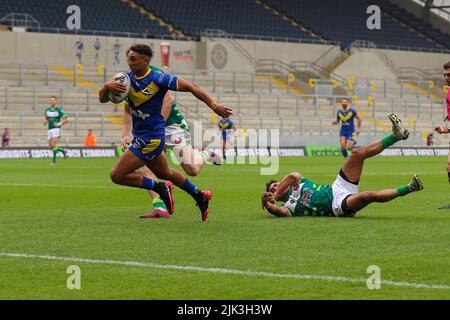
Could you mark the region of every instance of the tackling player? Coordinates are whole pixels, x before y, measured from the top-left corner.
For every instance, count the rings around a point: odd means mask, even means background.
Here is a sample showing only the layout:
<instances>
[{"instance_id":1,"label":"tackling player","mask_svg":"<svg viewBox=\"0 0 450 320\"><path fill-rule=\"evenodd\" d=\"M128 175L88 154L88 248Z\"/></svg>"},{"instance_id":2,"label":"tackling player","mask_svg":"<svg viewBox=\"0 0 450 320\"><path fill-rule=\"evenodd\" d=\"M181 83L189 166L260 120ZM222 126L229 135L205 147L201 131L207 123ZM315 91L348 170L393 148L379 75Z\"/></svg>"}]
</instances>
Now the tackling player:
<instances>
[{"instance_id":1,"label":"tackling player","mask_svg":"<svg viewBox=\"0 0 450 320\"><path fill-rule=\"evenodd\" d=\"M48 144L51 151L52 149L53 155L51 165L55 166L56 162L57 154L61 152L66 159L67 153L63 148L57 146L58 140L61 136L61 127L67 123L68 119L61 107L57 106L57 98L54 96L50 96L50 106L46 108L44 112L45 120L43 123L44 126L48 124Z\"/></svg>"},{"instance_id":2,"label":"tackling player","mask_svg":"<svg viewBox=\"0 0 450 320\"><path fill-rule=\"evenodd\" d=\"M130 111L132 116L133 138L131 145L111 171L111 180L117 184L154 191L159 194L170 214L173 212L173 199L171 190L166 184L157 182L134 171L145 165L160 179L168 180L192 196L200 208L202 221L206 220L209 212L208 205L212 195L209 191L199 189L186 178L180 172L169 167L164 153L165 139L165 124L161 111L164 97L168 90L177 91L186 91L191 93L206 104L216 113L221 116L228 116L232 114L231 109L217 103L205 90L190 82L170 75L152 71L149 67L150 61L153 56L153 51L148 45L142 44L131 45L127 52L127 61L130 68L129 76L131 80L131 88L128 95ZM99 99L102 104L109 101L108 93L112 90L119 93L126 92L126 87L115 82L115 79L111 79L103 85L99 92Z\"/></svg>"},{"instance_id":3,"label":"tackling player","mask_svg":"<svg viewBox=\"0 0 450 320\"><path fill-rule=\"evenodd\" d=\"M448 85L446 100L447 114L445 118L444 117L444 121L450 121L450 61L443 66L444 70L444 77L447 87ZM434 130L441 134L446 134L450 132L449 128L441 125L437 125ZM447 165L448 180L450 184L450 152L449 150Z\"/></svg>"},{"instance_id":4,"label":"tackling player","mask_svg":"<svg viewBox=\"0 0 450 320\"><path fill-rule=\"evenodd\" d=\"M348 217L353 217L357 212L373 202L387 202L410 193L422 190L423 186L421 181L417 174L413 176L411 183L399 187L395 189L389 189L378 191L359 192L359 184L365 160L378 154L398 141L407 139L410 133L402 126L401 121L396 115L390 114L389 118L393 125L392 134L384 138L380 141L374 142L364 147L356 149L345 163L332 185L323 185L317 184L303 177L297 172L290 173L280 182L271 179L266 185L266 192L262 196L262 206L272 214L279 217L302 216L306 215ZM277 206L276 201L284 202L283 206Z\"/></svg>"},{"instance_id":5,"label":"tackling player","mask_svg":"<svg viewBox=\"0 0 450 320\"><path fill-rule=\"evenodd\" d=\"M341 120L340 139L341 150L345 160L347 160L348 156L348 151L352 151L355 143L355 131L354 120L356 117L357 121L356 135L360 134L362 119L354 108L349 107L349 98L342 98L341 101L342 109L338 110L337 114L337 118L332 122L332 125L337 125Z\"/></svg>"}]
</instances>

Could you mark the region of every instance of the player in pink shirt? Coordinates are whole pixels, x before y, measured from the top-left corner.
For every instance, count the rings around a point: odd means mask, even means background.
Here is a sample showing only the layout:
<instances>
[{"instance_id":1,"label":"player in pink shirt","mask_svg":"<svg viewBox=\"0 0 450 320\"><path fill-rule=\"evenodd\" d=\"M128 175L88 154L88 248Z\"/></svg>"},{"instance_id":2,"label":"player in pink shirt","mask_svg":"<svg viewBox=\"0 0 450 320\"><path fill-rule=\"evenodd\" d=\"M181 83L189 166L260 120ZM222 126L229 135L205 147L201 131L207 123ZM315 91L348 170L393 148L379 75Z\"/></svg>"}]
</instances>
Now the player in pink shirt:
<instances>
[{"instance_id":1,"label":"player in pink shirt","mask_svg":"<svg viewBox=\"0 0 450 320\"><path fill-rule=\"evenodd\" d=\"M450 61L443 66L444 70L444 76L446 83L448 87L447 96L446 98L447 114L444 120L446 121L450 121ZM436 130L439 134L448 133L450 132L448 125L445 127L441 125L439 125L435 127L435 132ZM447 166L447 170L449 183L450 183L450 153L449 151Z\"/></svg>"}]
</instances>

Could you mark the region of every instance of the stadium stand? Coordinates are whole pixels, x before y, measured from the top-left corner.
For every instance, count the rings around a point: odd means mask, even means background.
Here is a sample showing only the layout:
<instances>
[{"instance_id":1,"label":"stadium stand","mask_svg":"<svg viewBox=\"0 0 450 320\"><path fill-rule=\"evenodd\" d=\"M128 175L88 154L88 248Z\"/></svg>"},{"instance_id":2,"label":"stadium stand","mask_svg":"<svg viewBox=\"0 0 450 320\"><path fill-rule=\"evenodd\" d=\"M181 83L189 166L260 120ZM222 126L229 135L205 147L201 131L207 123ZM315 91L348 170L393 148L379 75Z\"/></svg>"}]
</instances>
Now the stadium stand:
<instances>
[{"instance_id":1,"label":"stadium stand","mask_svg":"<svg viewBox=\"0 0 450 320\"><path fill-rule=\"evenodd\" d=\"M291 17L307 26L327 39L341 42L343 48L348 47L354 40L364 40L371 41L380 46L421 48L436 49L441 49L445 47L430 37L427 37L384 12L382 19L382 32L378 30L370 30L359 26L366 26L367 15L366 11L369 5L376 3L376 1L346 0L325 1L305 0L300 1L292 0L262 0L266 3L273 7L277 8L287 16ZM378 1L383 4L382 9L387 8L391 9L387 1ZM327 18L323 19L326 12Z\"/></svg>"},{"instance_id":2,"label":"stadium stand","mask_svg":"<svg viewBox=\"0 0 450 320\"><path fill-rule=\"evenodd\" d=\"M317 97L313 95L305 95L287 94L282 87L272 84L272 94L268 82L256 82L252 92L250 87L242 88L231 80L229 74L215 74L199 71L194 74L180 74L181 77L192 80L206 88L218 100L227 105L232 106L235 112L235 121L239 128L279 128L281 135L328 137L332 140L337 133L337 127L329 126L338 108L336 97ZM12 127L12 134L16 139L15 143L28 144L32 142L43 144L42 113L50 95L54 94L58 95L61 105L68 113L71 120L64 130L64 141L71 145L82 145L85 131L90 128L96 131L100 145L108 145L120 142L120 131L118 127L121 108L112 104L103 105L98 102L96 89L54 85L49 87L31 86L0 87L0 101L2 121ZM419 139L441 120L442 106L439 101L432 100L427 95L405 85L402 97L400 86L396 87L392 85L387 93L387 97L383 97L384 92L380 91L373 105L368 105L366 99L358 102L357 107L365 120L362 136L381 135L390 128L385 118L387 113L395 112L408 119L414 135ZM211 114L204 105L188 93L177 93L176 98L189 121L201 121L204 128L212 128ZM238 83L245 82L245 78L234 77ZM221 85L213 88L214 78ZM437 139L436 144L441 143Z\"/></svg>"},{"instance_id":3,"label":"stadium stand","mask_svg":"<svg viewBox=\"0 0 450 320\"><path fill-rule=\"evenodd\" d=\"M170 35L172 26L184 31L188 35L198 37L207 29L220 29L236 36L243 35L250 39L254 36L299 39L310 41L327 40L340 43L346 49L354 40L365 40L374 42L377 46L405 47L437 50L449 48L450 36L439 31L386 0L365 1L353 0L322 1L306 0L301 1L289 0L229 0L220 2L204 0L167 0L163 1L145 0L101 0L97 1L81 0L77 2L83 13L83 30L102 30L140 34L146 27L155 35ZM72 4L69 0L53 1L43 7L39 1L31 0L16 1L4 0L0 9L0 18L12 13L28 13L40 22L41 28L58 28L63 32L66 27L66 15L56 13L65 12L67 7ZM358 27L366 24L367 15L366 10L369 4L379 4L383 11L382 32ZM168 23L167 25L147 16L145 9ZM327 15L327 19L323 19L324 12L331 13ZM216 10L219 2L221 10ZM98 19L100 11L102 19Z\"/></svg>"},{"instance_id":4,"label":"stadium stand","mask_svg":"<svg viewBox=\"0 0 450 320\"><path fill-rule=\"evenodd\" d=\"M424 21L409 13L405 10L394 4L386 0L374 0L373 3L377 4L388 14L392 17L398 19L398 20L414 29L415 29L426 35L448 49L450 49L450 34L446 34L435 28L429 24L425 23Z\"/></svg>"},{"instance_id":5,"label":"stadium stand","mask_svg":"<svg viewBox=\"0 0 450 320\"><path fill-rule=\"evenodd\" d=\"M235 35L250 35L272 37L281 37L310 40L318 40L317 37L312 36L310 32L303 30L298 26L295 26L290 22L281 18L254 1L231 0L216 2L218 1L200 0L186 0L182 1L172 0L164 1L142 0L136 0L135 2L165 18L180 29L184 30L188 34L192 36L200 36L203 31L207 29L220 29Z\"/></svg>"},{"instance_id":6,"label":"stadium stand","mask_svg":"<svg viewBox=\"0 0 450 320\"><path fill-rule=\"evenodd\" d=\"M96 10L88 10L83 17L83 29L116 30L140 33L151 23L157 24L151 32L167 33L170 24L195 37L207 28L222 29L231 34L247 34L317 40L308 30L293 24L289 17L298 21L327 38L348 44L357 39L369 40L381 45L396 45L440 49L438 42L444 40L420 27L420 32L429 35L423 38L417 31L402 24L399 13L385 1L379 1L386 13L383 22L384 34L370 33L362 28L355 28L353 23L366 23L352 18L354 12L364 12L360 16L365 17L366 1L347 0L331 2L275 0L242 1L234 0L223 1L222 10L217 10L217 3L205 0L195 0L195 12L193 0L178 1L172 0L160 1L138 0L91 1L79 0L80 7L95 6ZM105 75L99 74L96 66L84 66L82 74L77 74L77 66L33 65L0 61L0 127L10 127L16 144L28 145L35 144L45 145L45 131L42 125L42 113L50 95L56 95L71 120L65 129L63 141L71 145L82 145L86 129L93 129L97 135L100 146L120 142L120 131L117 126L120 122L121 107L113 104L99 104L97 90L104 80L121 71L108 67ZM282 74L250 72L219 72L196 70L192 72L176 73L181 77L193 81L211 92L218 100L234 109L236 123L239 129L252 128L280 128L280 134L295 137L316 136L336 142L338 127L329 125L337 112L337 100L340 95L352 96L359 95L354 89L347 88L345 83L340 87L343 91L332 96L316 96L314 89L292 83ZM413 142L424 141L423 137L442 119L443 108L442 97L429 90L427 79L358 79L375 84L368 95L374 98L372 104L363 96L356 106L364 118L362 137L379 136L390 130L386 117L386 113L395 112L406 118L412 130ZM0 16L15 12L30 13L41 22L43 28L65 28L65 15L55 15L55 11L64 10L70 3L65 0L52 2L50 6L41 6L37 1L25 0L20 2L5 0L0 9ZM200 120L204 128L212 128L211 115L206 106L187 93L177 93L177 99L189 121ZM140 6L149 12L165 19L165 26L151 20L141 11ZM94 15L108 7L106 19L100 19ZM321 71L305 69L306 80ZM320 19L325 11L334 13L327 19ZM436 137L436 144L447 144L444 138ZM248 12L253 12L251 24L248 20ZM130 27L131 16L134 23Z\"/></svg>"},{"instance_id":7,"label":"stadium stand","mask_svg":"<svg viewBox=\"0 0 450 320\"><path fill-rule=\"evenodd\" d=\"M125 32L141 34L145 28L151 29L154 35L169 35L169 31L166 26L161 26L158 21L152 20L141 12L138 8L130 6L130 4L117 0L112 1L106 0L98 0L94 1L86 0L80 0L75 2L79 6L82 13L82 30L89 30ZM61 29L53 32L61 32L68 31L66 25L66 20L68 16L66 13L67 7L75 3L71 0L48 0L44 6L41 1L31 0L23 0L19 1L9 0L2 0L2 4L0 7L0 18L4 17L12 13L25 13L30 15L40 22L40 27L45 29L45 32L52 32L51 29Z\"/></svg>"}]
</instances>

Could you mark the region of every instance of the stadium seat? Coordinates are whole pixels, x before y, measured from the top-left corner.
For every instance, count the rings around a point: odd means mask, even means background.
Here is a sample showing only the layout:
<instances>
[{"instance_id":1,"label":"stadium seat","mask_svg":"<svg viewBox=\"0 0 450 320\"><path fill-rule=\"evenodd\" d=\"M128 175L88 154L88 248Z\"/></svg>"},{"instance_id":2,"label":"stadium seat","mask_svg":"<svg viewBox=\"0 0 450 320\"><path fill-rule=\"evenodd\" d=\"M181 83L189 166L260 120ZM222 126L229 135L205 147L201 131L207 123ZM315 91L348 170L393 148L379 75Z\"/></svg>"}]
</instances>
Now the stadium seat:
<instances>
[{"instance_id":1,"label":"stadium seat","mask_svg":"<svg viewBox=\"0 0 450 320\"><path fill-rule=\"evenodd\" d=\"M298 21L303 23L326 38L332 40L341 42L343 48L348 47L354 40L362 40L371 41L380 46L401 46L415 48L442 49L437 42L443 42L429 36L428 39L420 35L417 30L411 29L410 25L415 25L418 19L412 20L408 25L398 19L399 15L391 13L395 7L386 0L371 1L351 0L317 1L315 0L265 0L265 2ZM379 4L384 14L381 16L382 22L382 30L369 30L366 26L366 20L368 16L366 12L367 7L372 4ZM397 10L396 13L403 11L402 14L407 12L403 10ZM422 31L421 28L415 28ZM444 35L442 39L446 39Z\"/></svg>"},{"instance_id":2,"label":"stadium seat","mask_svg":"<svg viewBox=\"0 0 450 320\"><path fill-rule=\"evenodd\" d=\"M151 30L154 35L169 35L167 28L161 28L158 22L150 19L144 15L136 8L132 8L130 5L119 0L100 0L96 1L84 0L80 0L75 3L80 7L82 14L81 26L83 30L96 30L118 32L124 32L140 34L147 28ZM67 29L66 24L66 20L69 15L66 14L67 7L73 4L73 1L67 0L55 1L57 0L47 1L45 6L33 0L23 0L19 1L9 0L2 0L2 4L0 7L0 18L12 13L26 13L32 16L39 21L41 28L54 28Z\"/></svg>"},{"instance_id":3,"label":"stadium seat","mask_svg":"<svg viewBox=\"0 0 450 320\"><path fill-rule=\"evenodd\" d=\"M175 26L191 36L199 36L201 32L207 29L221 29L231 34L242 35L251 35L292 38L313 39L308 33L293 25L288 21L282 19L254 1L230 0L220 2L205 0L185 0L181 1L175 0L160 1L146 0L136 0L137 3L142 6L167 20L172 21ZM219 4L221 10L217 10Z\"/></svg>"}]
</instances>

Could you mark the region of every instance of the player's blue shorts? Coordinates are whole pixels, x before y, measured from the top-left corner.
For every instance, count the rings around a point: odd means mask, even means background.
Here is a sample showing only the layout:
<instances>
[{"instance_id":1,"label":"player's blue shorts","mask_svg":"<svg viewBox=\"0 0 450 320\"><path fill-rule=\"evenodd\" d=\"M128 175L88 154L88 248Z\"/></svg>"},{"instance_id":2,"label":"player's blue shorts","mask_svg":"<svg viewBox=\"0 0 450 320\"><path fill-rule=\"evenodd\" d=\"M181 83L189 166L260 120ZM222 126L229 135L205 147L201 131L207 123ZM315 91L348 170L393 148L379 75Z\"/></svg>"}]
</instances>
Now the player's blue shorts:
<instances>
[{"instance_id":1,"label":"player's blue shorts","mask_svg":"<svg viewBox=\"0 0 450 320\"><path fill-rule=\"evenodd\" d=\"M226 141L227 139L227 134L226 130L223 130L222 133L222 140Z\"/></svg>"},{"instance_id":2,"label":"player's blue shorts","mask_svg":"<svg viewBox=\"0 0 450 320\"><path fill-rule=\"evenodd\" d=\"M354 131L342 130L340 132L340 137L344 137L348 140L354 140Z\"/></svg>"},{"instance_id":3,"label":"player's blue shorts","mask_svg":"<svg viewBox=\"0 0 450 320\"><path fill-rule=\"evenodd\" d=\"M165 144L165 140L164 136L160 137L134 137L130 147L128 149L142 161L146 163L150 162L162 153L164 149Z\"/></svg>"}]
</instances>

